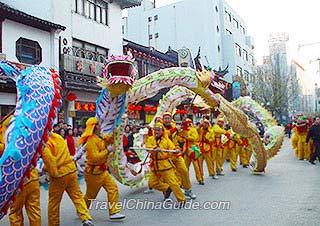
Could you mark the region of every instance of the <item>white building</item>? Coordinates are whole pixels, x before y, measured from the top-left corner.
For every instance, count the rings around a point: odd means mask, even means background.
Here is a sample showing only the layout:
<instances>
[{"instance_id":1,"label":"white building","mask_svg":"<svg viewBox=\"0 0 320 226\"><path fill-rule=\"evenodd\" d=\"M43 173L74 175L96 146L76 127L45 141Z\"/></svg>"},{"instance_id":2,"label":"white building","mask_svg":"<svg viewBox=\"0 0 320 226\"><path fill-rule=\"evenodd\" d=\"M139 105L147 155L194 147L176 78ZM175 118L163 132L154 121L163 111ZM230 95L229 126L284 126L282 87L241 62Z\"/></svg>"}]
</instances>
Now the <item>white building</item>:
<instances>
[{"instance_id":1,"label":"white building","mask_svg":"<svg viewBox=\"0 0 320 226\"><path fill-rule=\"evenodd\" d=\"M225 77L226 81L231 82L233 75L238 75L245 78L245 80L250 81L251 77L253 62L253 46L252 39L247 33L247 28L246 24L236 12L223 0L186 0L172 4L157 8L154 7L154 3L147 0L143 0L142 6L134 8L128 10L128 18L123 18L123 27L124 37L130 40L147 46L151 46L161 51L166 51L170 45L172 49L176 50L185 46L190 49L194 58L201 46L201 59L203 64L212 66L216 69L225 67L229 64L229 74Z\"/></svg>"},{"instance_id":2,"label":"white building","mask_svg":"<svg viewBox=\"0 0 320 226\"><path fill-rule=\"evenodd\" d=\"M64 26L33 16L6 4L0 1L0 60L6 60L16 64L19 67L23 68L29 65L37 64L43 66L51 68L59 69L58 42L59 33L65 29ZM2 81L0 84L0 116L6 115L16 104L16 92L15 83L8 81Z\"/></svg>"},{"instance_id":3,"label":"white building","mask_svg":"<svg viewBox=\"0 0 320 226\"><path fill-rule=\"evenodd\" d=\"M95 114L95 102L99 94L99 89L95 84L95 77L102 73L103 64L107 56L112 55L119 55L123 54L122 37L121 27L122 9L140 5L141 1L137 0L116 0L112 1L102 0L34 0L30 1L12 0L0 0L12 7L23 11L39 18L63 25L67 28L58 34L60 35L55 34L53 42L48 39L47 45L56 46L58 50L50 55L55 59L54 62L60 62L60 72L63 82L63 87L62 96L64 100L63 108L64 110L64 119L68 119L68 123L72 124L74 120L69 116L73 115L73 119L77 119L82 124L86 118ZM78 111L74 111L76 106L79 106ZM76 100L72 100L71 95L76 98ZM44 66L53 66L49 63ZM59 64L54 67L59 69ZM29 33L37 34L31 31Z\"/></svg>"}]
</instances>

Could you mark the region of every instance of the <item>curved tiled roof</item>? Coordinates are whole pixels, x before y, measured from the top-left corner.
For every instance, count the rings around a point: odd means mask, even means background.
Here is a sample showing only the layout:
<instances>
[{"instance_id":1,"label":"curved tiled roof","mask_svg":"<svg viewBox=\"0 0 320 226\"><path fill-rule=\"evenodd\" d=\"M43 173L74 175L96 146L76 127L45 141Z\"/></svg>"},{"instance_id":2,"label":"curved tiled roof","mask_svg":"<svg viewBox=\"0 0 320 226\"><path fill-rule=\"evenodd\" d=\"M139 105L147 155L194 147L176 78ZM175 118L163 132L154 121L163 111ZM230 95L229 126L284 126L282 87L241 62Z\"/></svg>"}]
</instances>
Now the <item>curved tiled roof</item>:
<instances>
[{"instance_id":1,"label":"curved tiled roof","mask_svg":"<svg viewBox=\"0 0 320 226\"><path fill-rule=\"evenodd\" d=\"M30 26L46 31L56 30L58 29L63 30L67 29L64 26L47 21L28 14L19 10L13 8L1 2L0 3L0 18L7 19L21 23Z\"/></svg>"}]
</instances>

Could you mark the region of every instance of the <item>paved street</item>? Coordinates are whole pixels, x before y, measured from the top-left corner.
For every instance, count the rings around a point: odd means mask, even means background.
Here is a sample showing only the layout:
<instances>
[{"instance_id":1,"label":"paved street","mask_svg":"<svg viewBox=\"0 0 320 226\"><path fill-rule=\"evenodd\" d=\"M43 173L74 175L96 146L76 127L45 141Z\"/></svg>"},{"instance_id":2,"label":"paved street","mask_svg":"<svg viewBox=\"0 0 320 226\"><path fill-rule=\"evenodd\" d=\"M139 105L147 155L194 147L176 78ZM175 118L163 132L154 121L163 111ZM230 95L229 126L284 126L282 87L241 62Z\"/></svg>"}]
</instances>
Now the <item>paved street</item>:
<instances>
[{"instance_id":1,"label":"paved street","mask_svg":"<svg viewBox=\"0 0 320 226\"><path fill-rule=\"evenodd\" d=\"M107 218L108 214L106 210L91 210L95 225L128 225L132 226L153 225L266 225L301 225L320 225L320 209L319 198L320 182L319 178L320 170L320 164L312 165L305 161L300 161L295 158L291 149L290 142L286 137L285 143L279 155L269 161L265 175L251 175L249 169L239 168L238 172L232 172L229 167L229 162L224 167L226 175L218 180L214 180L207 177L205 186L197 185L192 170L193 191L197 196L196 202L204 203L207 201L230 201L230 208L227 210L197 210L177 209L169 210L165 209L147 210L122 210L128 218L123 222L110 222ZM150 194L143 194L144 187L138 189L125 187L119 184L121 199L134 199L154 201L161 201L163 196L158 192ZM77 217L72 204L65 194L62 204L61 211L61 225L80 225L80 221ZM41 202L43 225L47 225L47 193L43 188L41 192L42 198ZM98 200L103 201L106 199L105 192L100 191ZM1 225L9 225L7 217L2 220ZM82 191L85 191L84 180L81 184Z\"/></svg>"}]
</instances>

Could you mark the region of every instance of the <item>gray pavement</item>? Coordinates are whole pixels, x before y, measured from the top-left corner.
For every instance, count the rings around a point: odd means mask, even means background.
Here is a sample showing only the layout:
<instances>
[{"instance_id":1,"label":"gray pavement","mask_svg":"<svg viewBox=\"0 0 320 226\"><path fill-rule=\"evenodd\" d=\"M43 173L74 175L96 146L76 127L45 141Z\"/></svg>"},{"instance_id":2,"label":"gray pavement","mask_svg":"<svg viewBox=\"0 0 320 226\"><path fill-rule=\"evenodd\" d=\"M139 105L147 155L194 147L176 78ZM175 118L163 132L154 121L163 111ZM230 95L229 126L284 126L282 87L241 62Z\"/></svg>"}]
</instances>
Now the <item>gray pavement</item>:
<instances>
[{"instance_id":1,"label":"gray pavement","mask_svg":"<svg viewBox=\"0 0 320 226\"><path fill-rule=\"evenodd\" d=\"M319 202L320 180L320 164L312 165L306 161L300 161L295 158L290 145L290 141L287 137L280 153L269 161L264 175L252 175L249 169L239 167L237 172L231 172L228 162L224 166L225 175L217 180L210 179L205 170L205 186L197 185L192 168L191 173L193 185L193 191L197 196L196 201L203 205L209 201L213 203L211 209L196 209L190 209L191 203L189 202L188 209L166 209L156 204L155 209L126 209L122 211L128 217L122 222L109 222L107 210L90 210L95 225L128 225L132 226L169 225L238 225L258 225L277 226L281 225L320 226L320 206ZM131 204L144 201L162 202L163 195L159 192L148 194L143 194L146 186L139 188L130 188L119 184L120 198L130 204L126 207L132 208ZM81 225L80 221L70 200L65 193L61 206L61 225ZM41 194L42 224L47 226L47 192L42 187ZM218 201L225 201L230 203L229 209L217 209ZM106 194L102 189L96 199L100 201L106 201ZM9 225L7 216L0 223L0 225ZM85 192L85 184L82 180L81 185L81 190ZM170 208L170 203L165 206ZM25 222L28 226L27 219Z\"/></svg>"}]
</instances>

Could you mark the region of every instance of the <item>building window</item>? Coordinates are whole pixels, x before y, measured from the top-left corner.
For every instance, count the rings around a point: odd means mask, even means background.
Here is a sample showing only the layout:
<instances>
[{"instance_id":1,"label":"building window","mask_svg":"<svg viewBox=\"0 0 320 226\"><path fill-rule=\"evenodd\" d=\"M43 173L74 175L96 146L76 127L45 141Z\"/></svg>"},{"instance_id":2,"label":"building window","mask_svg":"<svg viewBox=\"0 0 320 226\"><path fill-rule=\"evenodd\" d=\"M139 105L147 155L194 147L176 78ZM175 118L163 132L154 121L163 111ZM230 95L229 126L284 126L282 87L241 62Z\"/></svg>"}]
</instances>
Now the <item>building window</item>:
<instances>
[{"instance_id":1,"label":"building window","mask_svg":"<svg viewBox=\"0 0 320 226\"><path fill-rule=\"evenodd\" d=\"M149 40L151 40L153 37L151 33L149 36Z\"/></svg>"},{"instance_id":2,"label":"building window","mask_svg":"<svg viewBox=\"0 0 320 226\"><path fill-rule=\"evenodd\" d=\"M217 50L218 48L218 52L220 52L220 46L218 44Z\"/></svg>"},{"instance_id":3,"label":"building window","mask_svg":"<svg viewBox=\"0 0 320 226\"><path fill-rule=\"evenodd\" d=\"M254 65L254 59L252 55L250 53L249 58L249 63L253 65Z\"/></svg>"},{"instance_id":4,"label":"building window","mask_svg":"<svg viewBox=\"0 0 320 226\"><path fill-rule=\"evenodd\" d=\"M217 13L218 11L218 6L215 6L215 9Z\"/></svg>"},{"instance_id":5,"label":"building window","mask_svg":"<svg viewBox=\"0 0 320 226\"><path fill-rule=\"evenodd\" d=\"M236 71L238 76L242 77L242 68L238 66L237 65Z\"/></svg>"},{"instance_id":6,"label":"building window","mask_svg":"<svg viewBox=\"0 0 320 226\"><path fill-rule=\"evenodd\" d=\"M19 61L19 62L29 64L40 64L42 61L42 51L41 47L38 42L20 37L16 42L16 56Z\"/></svg>"},{"instance_id":7,"label":"building window","mask_svg":"<svg viewBox=\"0 0 320 226\"><path fill-rule=\"evenodd\" d=\"M159 38L159 33L155 33L155 38Z\"/></svg>"},{"instance_id":8,"label":"building window","mask_svg":"<svg viewBox=\"0 0 320 226\"><path fill-rule=\"evenodd\" d=\"M218 24L216 28L218 33L219 33L219 27Z\"/></svg>"},{"instance_id":9,"label":"building window","mask_svg":"<svg viewBox=\"0 0 320 226\"><path fill-rule=\"evenodd\" d=\"M232 32L230 30L226 29L226 35L232 35Z\"/></svg>"},{"instance_id":10,"label":"building window","mask_svg":"<svg viewBox=\"0 0 320 226\"><path fill-rule=\"evenodd\" d=\"M245 29L241 24L240 26L240 32L243 34L245 34Z\"/></svg>"},{"instance_id":11,"label":"building window","mask_svg":"<svg viewBox=\"0 0 320 226\"><path fill-rule=\"evenodd\" d=\"M248 52L247 51L243 49L243 58L246 62L247 61L249 60L248 56Z\"/></svg>"},{"instance_id":12,"label":"building window","mask_svg":"<svg viewBox=\"0 0 320 226\"><path fill-rule=\"evenodd\" d=\"M108 51L110 51L106 48L89 43L77 39L73 39L72 44L72 45L75 50L75 55L82 58L88 59L99 62L104 63L104 60L97 56L99 56L99 55L104 57L107 58L108 56Z\"/></svg>"},{"instance_id":13,"label":"building window","mask_svg":"<svg viewBox=\"0 0 320 226\"><path fill-rule=\"evenodd\" d=\"M148 17L148 22L151 22L152 21L152 17Z\"/></svg>"},{"instance_id":14,"label":"building window","mask_svg":"<svg viewBox=\"0 0 320 226\"><path fill-rule=\"evenodd\" d=\"M244 70L244 80L248 82L250 82L250 78L249 73L248 71Z\"/></svg>"},{"instance_id":15,"label":"building window","mask_svg":"<svg viewBox=\"0 0 320 226\"><path fill-rule=\"evenodd\" d=\"M102 0L75 0L75 12L98 22L104 24L108 25L108 4L106 1Z\"/></svg>"},{"instance_id":16,"label":"building window","mask_svg":"<svg viewBox=\"0 0 320 226\"><path fill-rule=\"evenodd\" d=\"M241 57L241 47L237 44L235 44L235 47L237 56Z\"/></svg>"},{"instance_id":17,"label":"building window","mask_svg":"<svg viewBox=\"0 0 320 226\"><path fill-rule=\"evenodd\" d=\"M231 17L231 13L230 13L227 11L225 11L225 19L229 21L230 23L232 21Z\"/></svg>"},{"instance_id":18,"label":"building window","mask_svg":"<svg viewBox=\"0 0 320 226\"><path fill-rule=\"evenodd\" d=\"M155 15L154 18L155 21L158 20L158 15Z\"/></svg>"},{"instance_id":19,"label":"building window","mask_svg":"<svg viewBox=\"0 0 320 226\"><path fill-rule=\"evenodd\" d=\"M234 17L233 19L233 23L234 27L239 28L239 23Z\"/></svg>"}]
</instances>

